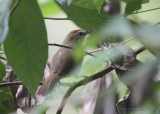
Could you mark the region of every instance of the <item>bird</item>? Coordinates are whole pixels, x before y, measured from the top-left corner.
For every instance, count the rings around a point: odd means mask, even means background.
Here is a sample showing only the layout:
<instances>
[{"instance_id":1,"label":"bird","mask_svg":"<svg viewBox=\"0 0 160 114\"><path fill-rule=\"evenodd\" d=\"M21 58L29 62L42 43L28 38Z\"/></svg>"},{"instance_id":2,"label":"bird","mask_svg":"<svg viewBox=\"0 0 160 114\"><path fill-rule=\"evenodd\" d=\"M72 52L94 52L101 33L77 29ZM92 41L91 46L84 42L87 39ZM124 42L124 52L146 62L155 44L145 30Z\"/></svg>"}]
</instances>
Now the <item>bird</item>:
<instances>
[{"instance_id":1,"label":"bird","mask_svg":"<svg viewBox=\"0 0 160 114\"><path fill-rule=\"evenodd\" d=\"M53 57L50 66L50 71L49 76L45 79L43 83L39 89L37 93L37 95L41 95L44 96L48 94L53 87L54 89L54 87L59 80L64 77L74 68L76 64L71 54L72 51L73 50L62 47L61 47ZM68 34L63 42L63 44L64 46L73 47L77 44L81 42L83 42L85 36L90 33L94 31L92 30L73 30Z\"/></svg>"}]
</instances>

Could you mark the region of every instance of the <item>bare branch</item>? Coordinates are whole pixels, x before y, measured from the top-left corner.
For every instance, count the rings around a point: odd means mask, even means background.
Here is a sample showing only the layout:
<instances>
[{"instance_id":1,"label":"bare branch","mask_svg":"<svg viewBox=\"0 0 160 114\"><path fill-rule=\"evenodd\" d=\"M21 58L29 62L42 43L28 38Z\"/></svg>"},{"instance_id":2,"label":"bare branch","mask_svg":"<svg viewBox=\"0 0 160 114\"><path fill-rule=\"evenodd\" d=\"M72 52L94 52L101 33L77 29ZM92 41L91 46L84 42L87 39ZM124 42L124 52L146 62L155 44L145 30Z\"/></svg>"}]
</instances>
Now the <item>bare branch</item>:
<instances>
[{"instance_id":1,"label":"bare branch","mask_svg":"<svg viewBox=\"0 0 160 114\"><path fill-rule=\"evenodd\" d=\"M0 83L0 87L6 87L16 85L20 85L24 84L20 81L16 81L18 82L12 82ZM42 83L39 84L42 85Z\"/></svg>"},{"instance_id":2,"label":"bare branch","mask_svg":"<svg viewBox=\"0 0 160 114\"><path fill-rule=\"evenodd\" d=\"M120 44L124 44L136 38L134 36L130 38L120 43ZM94 53L102 50L102 48L98 48L98 49L93 50L88 53Z\"/></svg>"},{"instance_id":3,"label":"bare branch","mask_svg":"<svg viewBox=\"0 0 160 114\"><path fill-rule=\"evenodd\" d=\"M52 44L47 44L50 46L56 46L65 48L72 49L74 48L67 46L54 43ZM94 57L96 56L88 52L84 51L84 52L86 55L90 55L90 56Z\"/></svg>"},{"instance_id":4,"label":"bare branch","mask_svg":"<svg viewBox=\"0 0 160 114\"><path fill-rule=\"evenodd\" d=\"M57 20L80 20L84 21L89 20L97 20L108 21L110 20L105 20L110 18L68 18L70 17L64 18L57 18L47 17L43 17L44 19Z\"/></svg>"},{"instance_id":5,"label":"bare branch","mask_svg":"<svg viewBox=\"0 0 160 114\"><path fill-rule=\"evenodd\" d=\"M20 2L20 0L17 0L15 4L11 10L10 12L10 16L11 16L19 4Z\"/></svg>"},{"instance_id":6,"label":"bare branch","mask_svg":"<svg viewBox=\"0 0 160 114\"><path fill-rule=\"evenodd\" d=\"M65 48L72 49L74 48L67 46L54 43L52 44L47 44L50 46L56 46Z\"/></svg>"},{"instance_id":7,"label":"bare branch","mask_svg":"<svg viewBox=\"0 0 160 114\"><path fill-rule=\"evenodd\" d=\"M136 38L134 37L136 36L134 36L130 38L120 43L120 44L124 44Z\"/></svg>"},{"instance_id":8,"label":"bare branch","mask_svg":"<svg viewBox=\"0 0 160 114\"><path fill-rule=\"evenodd\" d=\"M88 53L94 53L102 50L102 48L98 48L98 49L93 50Z\"/></svg>"},{"instance_id":9,"label":"bare branch","mask_svg":"<svg viewBox=\"0 0 160 114\"><path fill-rule=\"evenodd\" d=\"M145 50L145 47L143 46L142 46L138 47L138 48L134 50L135 55L137 55Z\"/></svg>"},{"instance_id":10,"label":"bare branch","mask_svg":"<svg viewBox=\"0 0 160 114\"><path fill-rule=\"evenodd\" d=\"M132 14L144 13L150 11L156 10L160 9L160 7L155 8L142 11L131 13Z\"/></svg>"}]
</instances>

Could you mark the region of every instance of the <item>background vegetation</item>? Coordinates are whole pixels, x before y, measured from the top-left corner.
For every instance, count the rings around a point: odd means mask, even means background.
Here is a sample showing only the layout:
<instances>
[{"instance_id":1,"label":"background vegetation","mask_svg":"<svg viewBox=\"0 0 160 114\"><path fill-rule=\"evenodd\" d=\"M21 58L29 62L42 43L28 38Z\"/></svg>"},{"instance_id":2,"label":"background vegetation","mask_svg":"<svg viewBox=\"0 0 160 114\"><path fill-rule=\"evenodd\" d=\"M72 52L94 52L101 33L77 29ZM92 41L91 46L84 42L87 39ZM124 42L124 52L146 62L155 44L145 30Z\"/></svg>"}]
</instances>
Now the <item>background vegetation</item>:
<instances>
[{"instance_id":1,"label":"background vegetation","mask_svg":"<svg viewBox=\"0 0 160 114\"><path fill-rule=\"evenodd\" d=\"M159 107L160 101L159 96L160 92L159 75L159 64L160 56L159 52L160 46L160 30L159 26L160 16L160 1L156 0L92 0L88 1L84 0L20 0L0 0L0 81L0 113L4 114L5 113L15 112L19 108L10 94L11 88L8 90L7 86L3 86L9 82L4 83L3 79L9 71L5 68L7 61L16 75L22 82L16 82L11 86L23 84L34 99L34 96L38 86L43 78L45 68L48 58L48 44L60 42L70 30L79 28L84 30L91 29L95 30L95 32L87 37L83 46L77 46L73 51L73 55L76 61L80 60L84 54L84 50L88 52L101 48L101 51L93 53L95 57L85 55L80 73L77 73L78 65L69 76L63 79L60 82L43 104L33 109L33 113L39 114L48 111L48 113L56 113L64 95L68 91L73 94L69 97L70 94L65 96L68 100L63 111L64 114L73 113L91 114L93 113L97 114L104 113L102 114L127 113L146 113L151 114L160 112ZM54 25L51 27L46 24L50 21L53 21L60 25L63 23L61 30L57 33L54 30L61 26ZM55 47L51 47L53 51L49 51L50 59L56 51ZM49 31L53 30L52 34L57 34L55 36L49 35ZM70 25L69 21L73 22L76 25ZM102 44L107 43L110 42L108 46ZM31 106L25 106L29 108L29 112ZM61 34L65 34L62 37ZM59 15L63 17L58 17Z\"/></svg>"}]
</instances>

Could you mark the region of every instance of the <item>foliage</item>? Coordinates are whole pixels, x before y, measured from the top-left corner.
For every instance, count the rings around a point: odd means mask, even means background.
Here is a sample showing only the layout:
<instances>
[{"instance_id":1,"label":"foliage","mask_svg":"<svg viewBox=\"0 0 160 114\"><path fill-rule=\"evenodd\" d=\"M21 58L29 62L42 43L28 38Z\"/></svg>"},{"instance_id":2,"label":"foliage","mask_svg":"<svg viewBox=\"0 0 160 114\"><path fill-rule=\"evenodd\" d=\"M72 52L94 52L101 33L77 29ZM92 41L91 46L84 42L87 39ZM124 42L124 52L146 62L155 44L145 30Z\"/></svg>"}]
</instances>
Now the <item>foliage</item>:
<instances>
[{"instance_id":1,"label":"foliage","mask_svg":"<svg viewBox=\"0 0 160 114\"><path fill-rule=\"evenodd\" d=\"M81 88L83 91L78 89L71 98L72 103L69 103L69 105L73 104L82 109L85 107L86 101L94 100L94 109L90 108L88 112L103 113L100 111L116 105L120 111L125 108L126 113L140 113L136 110L132 110L126 111L127 109L146 108L150 107L149 113L154 113L155 107L159 107L160 100L158 96L160 88L159 85L159 79L156 78L159 76L160 46L160 30L159 25L151 24L155 21L146 22L145 20L140 20L137 15L143 12L147 13L150 9L146 11L142 8L146 5L150 5L151 1L149 0L121 0L120 2L117 0L104 0L92 0L48 0L44 2L32 0L21 0L14 10L12 5L13 14L9 17L11 0L0 0L0 41L2 49L4 48L4 53L0 54L7 58L8 63L10 64L17 76L22 82L30 94L34 97L38 86L43 78L45 68L48 56L48 38L43 15L44 16L53 15L62 12L66 14L67 18L52 18L56 20L63 20L72 21L78 27L85 30L92 29L96 31L89 36L88 36L83 45L76 45L73 50L73 58L77 61L81 60L84 57L80 73L77 73L80 66L75 67L69 77L62 79L57 89L53 90L52 92L43 103L31 113L45 113L54 101L58 101L58 105L60 103L59 96L63 96L65 93L65 99L62 106L65 106L66 100L77 87L87 84L93 80L97 81L93 88L85 86ZM8 90L8 89L4 87L0 89L0 113L7 113L16 110ZM2 80L5 75L5 69L4 64L6 61L0 58L0 81L2 84ZM84 50L88 52L101 47L104 51L97 52L92 55L84 55ZM107 67L109 68L106 77L103 69ZM135 37L132 41L124 42L131 37ZM116 70L111 72L111 79L108 74L112 69ZM97 78L101 78L101 85L97 80ZM123 95L127 96L118 101ZM9 19L9 33L8 30L8 17ZM12 0L14 5L17 0ZM121 12L115 13L115 9ZM59 93L57 92L61 90L64 92ZM146 49L148 50L142 53L140 53ZM137 104L134 102L138 99ZM69 87L68 94L66 92ZM91 96L95 96L92 100ZM108 110L113 111L113 108ZM144 47L139 49L142 45ZM95 74L101 74L101 76L97 75ZM124 8L124 14L122 11ZM115 43L113 45L109 43ZM76 109L73 106L72 109Z\"/></svg>"},{"instance_id":2,"label":"foliage","mask_svg":"<svg viewBox=\"0 0 160 114\"><path fill-rule=\"evenodd\" d=\"M9 27L10 25L10 31L8 35L7 39L4 44L4 48L7 59L9 63L12 67L16 74L23 82L26 86L33 97L34 95L36 90L43 77L43 74L47 59L48 55L48 50L47 35L46 30L42 16L40 10L36 1L30 0L32 1L21 1L19 5L13 14L10 18ZM19 29L19 28L23 28L24 29Z\"/></svg>"}]
</instances>

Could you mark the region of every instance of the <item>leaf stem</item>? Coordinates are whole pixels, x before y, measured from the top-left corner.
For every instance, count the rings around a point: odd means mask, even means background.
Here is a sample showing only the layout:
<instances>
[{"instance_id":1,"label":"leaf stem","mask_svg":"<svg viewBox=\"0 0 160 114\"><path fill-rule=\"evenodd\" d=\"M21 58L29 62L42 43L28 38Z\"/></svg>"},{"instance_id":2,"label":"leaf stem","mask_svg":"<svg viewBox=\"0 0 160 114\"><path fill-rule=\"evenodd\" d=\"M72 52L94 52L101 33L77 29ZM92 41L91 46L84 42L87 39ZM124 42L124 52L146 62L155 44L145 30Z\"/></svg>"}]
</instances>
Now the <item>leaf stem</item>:
<instances>
[{"instance_id":1,"label":"leaf stem","mask_svg":"<svg viewBox=\"0 0 160 114\"><path fill-rule=\"evenodd\" d=\"M43 17L44 19L57 20L83 20L81 21L92 20L90 21L95 20L99 20L108 21L110 20L105 20L109 18L68 18L70 17L64 18L57 18L47 17Z\"/></svg>"},{"instance_id":2,"label":"leaf stem","mask_svg":"<svg viewBox=\"0 0 160 114\"><path fill-rule=\"evenodd\" d=\"M144 13L150 11L156 10L160 9L160 7L155 8L142 11L131 13L132 14Z\"/></svg>"},{"instance_id":3,"label":"leaf stem","mask_svg":"<svg viewBox=\"0 0 160 114\"><path fill-rule=\"evenodd\" d=\"M11 10L9 15L11 16L19 4L20 2L20 0L17 0L15 4Z\"/></svg>"}]
</instances>

